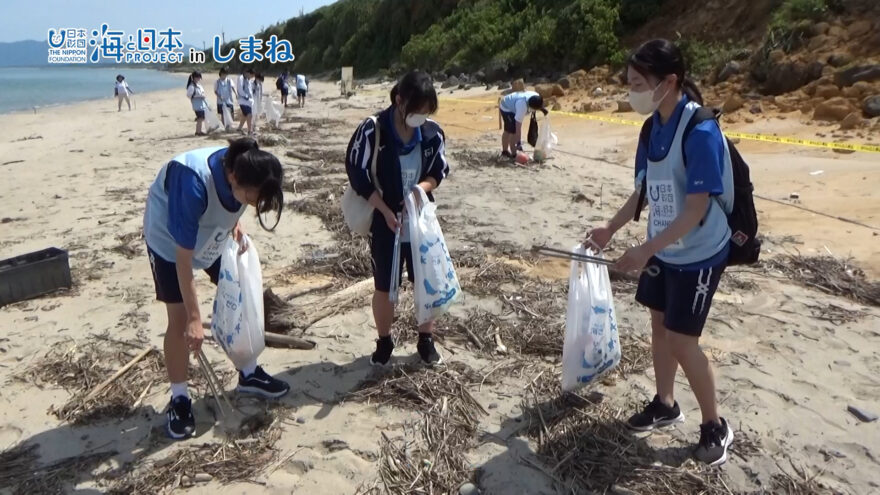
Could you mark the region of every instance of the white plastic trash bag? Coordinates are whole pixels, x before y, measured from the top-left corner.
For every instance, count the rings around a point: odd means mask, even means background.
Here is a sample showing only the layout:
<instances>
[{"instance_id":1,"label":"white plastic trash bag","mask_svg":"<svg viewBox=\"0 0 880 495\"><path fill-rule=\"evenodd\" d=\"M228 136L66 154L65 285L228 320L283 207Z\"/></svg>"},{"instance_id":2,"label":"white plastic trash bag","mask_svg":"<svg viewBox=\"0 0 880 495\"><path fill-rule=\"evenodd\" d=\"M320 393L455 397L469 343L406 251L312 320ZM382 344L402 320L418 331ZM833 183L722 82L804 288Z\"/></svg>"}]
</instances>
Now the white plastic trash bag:
<instances>
[{"instance_id":1,"label":"white plastic trash bag","mask_svg":"<svg viewBox=\"0 0 880 495\"><path fill-rule=\"evenodd\" d=\"M218 117L214 111L212 111L206 104L205 109L205 124L206 122L208 133L221 127L221 123Z\"/></svg>"},{"instance_id":2,"label":"white plastic trash bag","mask_svg":"<svg viewBox=\"0 0 880 495\"><path fill-rule=\"evenodd\" d=\"M223 349L238 369L256 360L265 347L263 296L261 268L257 251L252 241L244 237L249 249L239 256L240 245L230 235L223 249L217 292L214 304L211 330L214 339Z\"/></svg>"},{"instance_id":3,"label":"white plastic trash bag","mask_svg":"<svg viewBox=\"0 0 880 495\"><path fill-rule=\"evenodd\" d=\"M234 125L234 121L232 117L232 113L229 107L224 104L220 107L222 107L222 112L223 118L226 128L226 129L230 129Z\"/></svg>"},{"instance_id":4,"label":"white plastic trash bag","mask_svg":"<svg viewBox=\"0 0 880 495\"><path fill-rule=\"evenodd\" d=\"M433 320L446 313L461 296L461 288L436 215L436 206L428 200L427 195L420 187L416 187L414 193L407 195L405 200L414 268L414 295L417 321L420 325ZM420 201L420 208L415 205L414 194L418 194Z\"/></svg>"},{"instance_id":5,"label":"white plastic trash bag","mask_svg":"<svg viewBox=\"0 0 880 495\"><path fill-rule=\"evenodd\" d=\"M621 358L621 352L609 276L607 266L591 263L572 261L562 362L562 391L570 391L589 384L618 365ZM577 253L592 256L601 256L579 245L572 250Z\"/></svg>"},{"instance_id":6,"label":"white plastic trash bag","mask_svg":"<svg viewBox=\"0 0 880 495\"><path fill-rule=\"evenodd\" d=\"M280 120L283 114L284 109L280 102L275 101L268 97L263 106L266 116L267 122L273 122L276 128L280 126Z\"/></svg>"},{"instance_id":7,"label":"white plastic trash bag","mask_svg":"<svg viewBox=\"0 0 880 495\"><path fill-rule=\"evenodd\" d=\"M558 138L551 130L549 113L542 119L537 141L535 146L534 159L537 161L542 161L547 159L550 157L552 149L558 144Z\"/></svg>"}]
</instances>

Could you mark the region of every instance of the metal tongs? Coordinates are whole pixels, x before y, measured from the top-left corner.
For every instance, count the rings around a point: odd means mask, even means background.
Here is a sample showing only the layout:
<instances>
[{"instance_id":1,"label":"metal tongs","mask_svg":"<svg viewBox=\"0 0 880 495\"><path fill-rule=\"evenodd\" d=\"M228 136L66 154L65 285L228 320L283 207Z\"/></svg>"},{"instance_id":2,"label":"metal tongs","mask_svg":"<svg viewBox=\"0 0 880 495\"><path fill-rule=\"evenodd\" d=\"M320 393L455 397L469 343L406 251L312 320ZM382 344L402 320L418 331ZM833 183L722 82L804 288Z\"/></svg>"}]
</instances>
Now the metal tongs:
<instances>
[{"instance_id":1,"label":"metal tongs","mask_svg":"<svg viewBox=\"0 0 880 495\"><path fill-rule=\"evenodd\" d=\"M598 264L608 266L613 266L615 262L604 258L591 256L583 254L543 246L533 245L531 249L532 253L544 256L583 262ZM641 270L653 278L660 274L660 268L655 265L650 265Z\"/></svg>"},{"instance_id":2,"label":"metal tongs","mask_svg":"<svg viewBox=\"0 0 880 495\"><path fill-rule=\"evenodd\" d=\"M230 431L238 431L248 418L232 404L223 387L222 382L217 376L213 368L201 349L196 354L197 359L211 391L217 404L220 417L220 424L223 429Z\"/></svg>"},{"instance_id":3,"label":"metal tongs","mask_svg":"<svg viewBox=\"0 0 880 495\"><path fill-rule=\"evenodd\" d=\"M389 301L395 306L399 303L399 291L401 274L400 261L400 257L402 221L402 217L401 213L397 213L396 217L398 222L397 228L395 230L395 236L393 250L391 272L391 283L389 293Z\"/></svg>"}]
</instances>

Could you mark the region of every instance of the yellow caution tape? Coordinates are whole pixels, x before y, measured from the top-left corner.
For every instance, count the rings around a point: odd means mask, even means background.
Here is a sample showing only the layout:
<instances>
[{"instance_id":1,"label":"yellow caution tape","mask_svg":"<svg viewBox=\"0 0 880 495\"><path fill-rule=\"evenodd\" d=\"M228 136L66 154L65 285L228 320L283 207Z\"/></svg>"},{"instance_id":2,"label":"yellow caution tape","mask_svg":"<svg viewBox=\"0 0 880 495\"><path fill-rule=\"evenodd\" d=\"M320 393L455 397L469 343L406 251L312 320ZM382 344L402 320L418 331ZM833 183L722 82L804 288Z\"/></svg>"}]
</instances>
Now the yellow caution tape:
<instances>
[{"instance_id":1,"label":"yellow caution tape","mask_svg":"<svg viewBox=\"0 0 880 495\"><path fill-rule=\"evenodd\" d=\"M872 152L880 153L880 145L875 145L859 143L839 143L792 137L773 136L767 135L724 131L725 135L730 138L775 143L850 151ZM632 126L641 126L643 122L600 115L559 111L553 111L554 114L567 116L589 120ZM491 105L495 106L497 103L489 101L464 99L444 98L444 100L458 102Z\"/></svg>"}]
</instances>

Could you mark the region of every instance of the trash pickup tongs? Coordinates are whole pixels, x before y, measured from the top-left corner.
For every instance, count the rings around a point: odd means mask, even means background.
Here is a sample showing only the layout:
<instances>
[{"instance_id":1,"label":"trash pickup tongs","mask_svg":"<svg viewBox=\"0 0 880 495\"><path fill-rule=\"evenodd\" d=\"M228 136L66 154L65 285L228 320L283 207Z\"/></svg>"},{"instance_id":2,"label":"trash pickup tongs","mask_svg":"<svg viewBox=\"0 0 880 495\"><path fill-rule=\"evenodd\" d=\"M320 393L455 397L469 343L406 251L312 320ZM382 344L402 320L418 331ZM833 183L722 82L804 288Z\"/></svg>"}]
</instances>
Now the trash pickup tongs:
<instances>
[{"instance_id":1,"label":"trash pickup tongs","mask_svg":"<svg viewBox=\"0 0 880 495\"><path fill-rule=\"evenodd\" d=\"M395 230L395 234L392 257L390 281L389 301L395 306L399 303L399 291L401 275L400 256L401 242L402 216L399 212L396 216L398 224Z\"/></svg>"},{"instance_id":2,"label":"trash pickup tongs","mask_svg":"<svg viewBox=\"0 0 880 495\"><path fill-rule=\"evenodd\" d=\"M583 262L598 264L608 266L613 266L615 262L604 258L591 256L583 254L552 248L545 246L533 245L531 249L532 253L544 256ZM655 265L651 265L644 268L642 271L653 277L659 275L660 271L659 267Z\"/></svg>"},{"instance_id":3,"label":"trash pickup tongs","mask_svg":"<svg viewBox=\"0 0 880 495\"><path fill-rule=\"evenodd\" d=\"M242 415L232 404L223 387L223 383L220 381L203 351L200 349L196 354L198 362L217 404L222 421L227 421L231 419L230 416L237 415Z\"/></svg>"}]
</instances>

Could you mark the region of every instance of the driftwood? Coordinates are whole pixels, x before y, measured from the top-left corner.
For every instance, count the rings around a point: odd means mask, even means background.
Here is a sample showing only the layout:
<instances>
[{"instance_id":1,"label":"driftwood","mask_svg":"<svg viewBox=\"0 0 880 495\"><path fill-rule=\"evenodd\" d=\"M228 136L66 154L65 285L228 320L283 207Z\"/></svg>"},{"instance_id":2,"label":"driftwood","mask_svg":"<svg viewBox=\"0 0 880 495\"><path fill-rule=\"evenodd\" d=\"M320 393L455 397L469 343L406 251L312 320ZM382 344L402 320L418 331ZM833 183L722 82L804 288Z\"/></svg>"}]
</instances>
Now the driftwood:
<instances>
[{"instance_id":1,"label":"driftwood","mask_svg":"<svg viewBox=\"0 0 880 495\"><path fill-rule=\"evenodd\" d=\"M267 328L275 332L288 333L292 331L305 331L315 323L361 303L363 299L372 293L374 288L372 277L360 281L348 287L321 299L314 304L303 308L296 308L273 295L275 299L264 299Z\"/></svg>"},{"instance_id":2,"label":"driftwood","mask_svg":"<svg viewBox=\"0 0 880 495\"><path fill-rule=\"evenodd\" d=\"M152 348L147 348L133 358L116 372L116 373L98 385L84 398L83 402L87 402L94 398L98 395L118 378L124 374L142 359L155 350Z\"/></svg>"},{"instance_id":3,"label":"driftwood","mask_svg":"<svg viewBox=\"0 0 880 495\"><path fill-rule=\"evenodd\" d=\"M285 154L289 157L298 159L304 161L310 162L313 161L317 161L317 159L307 154L303 153L293 150L288 150Z\"/></svg>"},{"instance_id":4,"label":"driftwood","mask_svg":"<svg viewBox=\"0 0 880 495\"><path fill-rule=\"evenodd\" d=\"M279 334L271 332L265 332L265 341L267 345L275 347L283 347L306 350L310 350L316 347L316 343L302 338L289 335Z\"/></svg>"}]
</instances>

